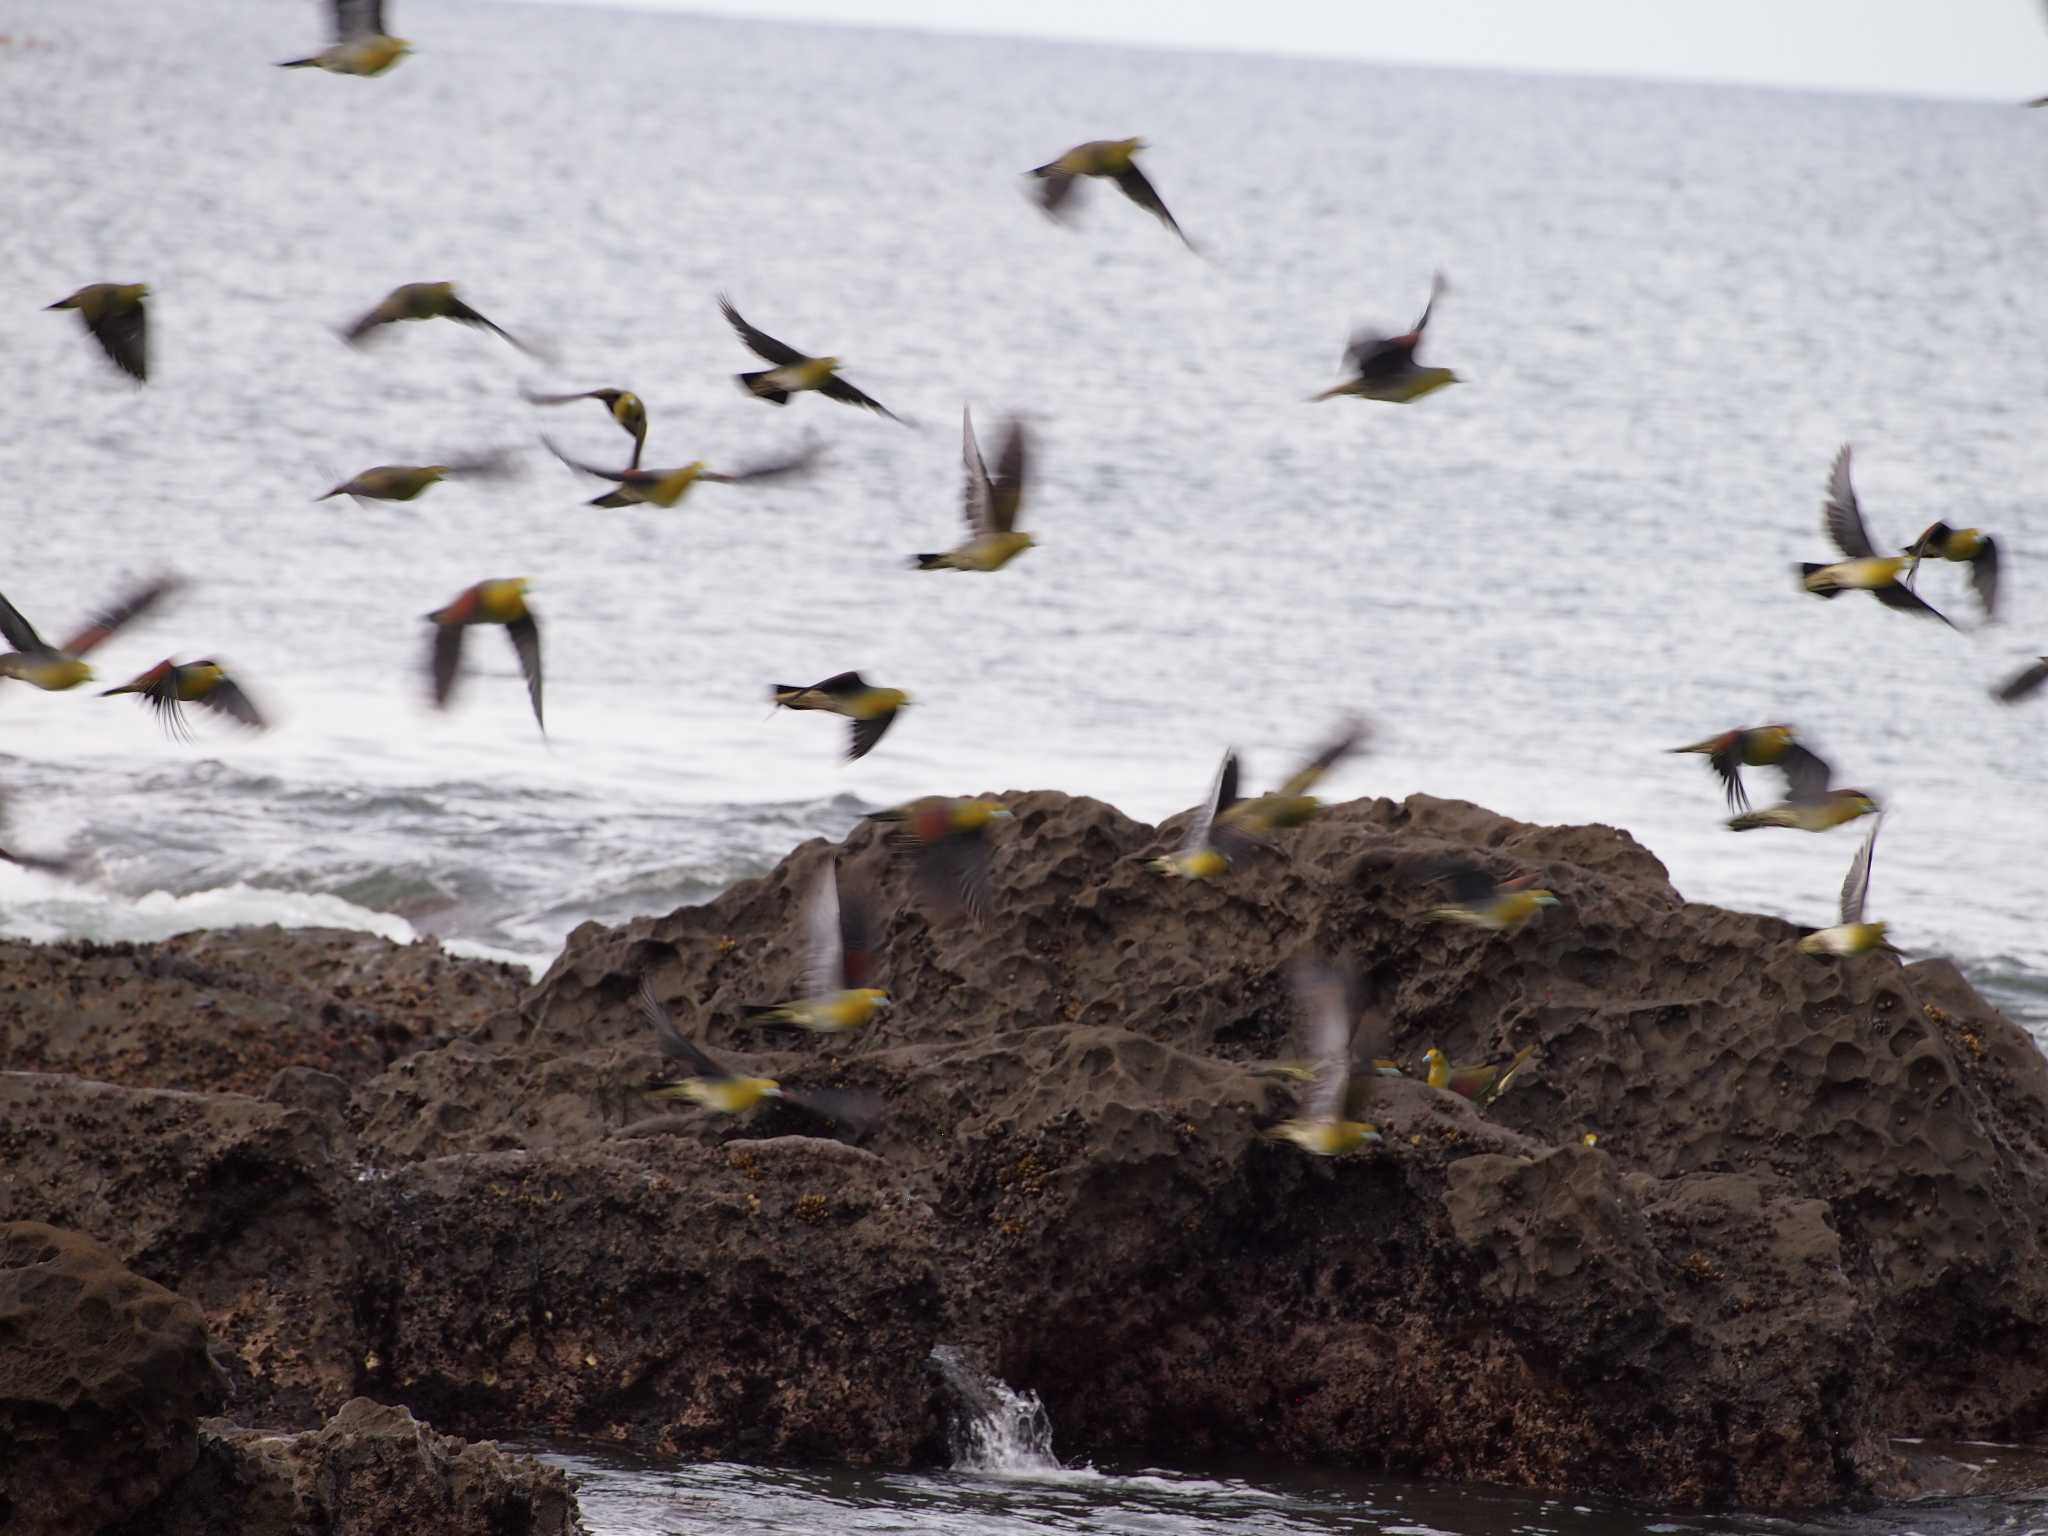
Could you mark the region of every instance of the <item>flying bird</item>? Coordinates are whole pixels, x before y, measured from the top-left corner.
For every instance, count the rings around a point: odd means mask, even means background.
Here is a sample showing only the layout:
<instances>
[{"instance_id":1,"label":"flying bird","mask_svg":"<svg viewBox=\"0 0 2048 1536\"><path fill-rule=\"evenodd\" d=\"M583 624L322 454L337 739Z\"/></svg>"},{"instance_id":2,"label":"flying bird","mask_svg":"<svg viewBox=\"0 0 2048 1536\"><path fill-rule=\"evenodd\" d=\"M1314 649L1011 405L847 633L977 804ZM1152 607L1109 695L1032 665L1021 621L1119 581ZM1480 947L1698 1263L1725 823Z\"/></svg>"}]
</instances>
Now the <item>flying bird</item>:
<instances>
[{"instance_id":1,"label":"flying bird","mask_svg":"<svg viewBox=\"0 0 2048 1536\"><path fill-rule=\"evenodd\" d=\"M816 710L844 716L851 722L851 738L847 761L856 761L872 750L889 728L899 711L912 702L902 690L870 686L856 671L837 674L808 686L777 684L771 686L772 701L777 706L793 710Z\"/></svg>"},{"instance_id":2,"label":"flying bird","mask_svg":"<svg viewBox=\"0 0 2048 1536\"><path fill-rule=\"evenodd\" d=\"M736 375L739 385L755 397L778 406L786 405L792 394L814 390L833 400L866 408L901 424L902 419L838 375L839 359L831 356L809 357L748 323L722 294L717 297L723 315L748 348L773 366L766 370Z\"/></svg>"},{"instance_id":3,"label":"flying bird","mask_svg":"<svg viewBox=\"0 0 2048 1536\"><path fill-rule=\"evenodd\" d=\"M1481 928L1490 932L1516 932L1547 908L1560 905L1559 898L1549 890L1533 886L1533 874L1501 882L1479 865L1458 856L1447 856L1427 866L1426 878L1450 880L1453 903L1430 908L1424 915L1425 922L1445 922Z\"/></svg>"},{"instance_id":4,"label":"flying bird","mask_svg":"<svg viewBox=\"0 0 2048 1536\"><path fill-rule=\"evenodd\" d=\"M964 516L969 538L951 551L915 555L914 569L994 572L1036 543L1031 533L1017 531L1015 525L1024 487L1027 457L1026 432L1020 423L1010 423L1002 443L995 476L991 477L981 457L968 410L963 407Z\"/></svg>"},{"instance_id":5,"label":"flying bird","mask_svg":"<svg viewBox=\"0 0 2048 1536\"><path fill-rule=\"evenodd\" d=\"M488 329L520 350L532 354L533 350L458 298L452 281L411 282L395 288L373 308L354 321L342 334L350 344L360 344L381 326L399 322L442 318Z\"/></svg>"},{"instance_id":6,"label":"flying bird","mask_svg":"<svg viewBox=\"0 0 2048 1536\"><path fill-rule=\"evenodd\" d=\"M1447 287L1440 272L1433 276L1429 298L1411 331L1391 337L1367 330L1355 332L1345 352L1345 364L1353 376L1311 398L1311 403L1342 396L1406 404L1445 386L1461 381L1453 369L1421 366L1415 357L1436 303Z\"/></svg>"},{"instance_id":7,"label":"flying bird","mask_svg":"<svg viewBox=\"0 0 2048 1536\"><path fill-rule=\"evenodd\" d=\"M578 471L615 482L615 489L588 502L592 506L613 507L641 504L667 509L678 505L698 483L753 484L799 476L815 465L822 451L812 442L784 457L761 461L732 472L713 471L701 460L671 469L643 469L633 466L614 472L572 457L550 439L542 439L563 463Z\"/></svg>"},{"instance_id":8,"label":"flying bird","mask_svg":"<svg viewBox=\"0 0 2048 1536\"><path fill-rule=\"evenodd\" d=\"M1191 820L1179 850L1150 860L1150 868L1166 876L1193 880L1208 880L1228 870L1232 859L1249 847L1249 839L1221 821L1237 802L1239 766L1235 750L1225 750L1208 798Z\"/></svg>"},{"instance_id":9,"label":"flying bird","mask_svg":"<svg viewBox=\"0 0 2048 1536\"><path fill-rule=\"evenodd\" d=\"M990 868L994 857L989 831L996 822L1012 820L1012 812L998 801L931 796L868 815L865 819L892 825L885 838L889 846L910 858L913 883L922 899L948 916L963 914L976 923L984 922L992 903Z\"/></svg>"},{"instance_id":10,"label":"flying bird","mask_svg":"<svg viewBox=\"0 0 2048 1536\"><path fill-rule=\"evenodd\" d=\"M816 1091L799 1092L787 1089L774 1079L739 1075L722 1066L677 1029L668 1010L656 997L649 977L643 976L635 999L643 1015L654 1031L661 1051L687 1074L681 1078L654 1084L648 1091L657 1098L683 1098L719 1113L742 1113L771 1098L857 1129L873 1122L878 1106L867 1096Z\"/></svg>"},{"instance_id":11,"label":"flying bird","mask_svg":"<svg viewBox=\"0 0 2048 1536\"><path fill-rule=\"evenodd\" d=\"M1840 924L1810 933L1798 940L1797 949L1806 954L1847 957L1878 949L1893 950L1886 938L1886 922L1866 922L1864 918L1874 845L1882 823L1881 814L1873 823L1851 864L1840 893Z\"/></svg>"},{"instance_id":12,"label":"flying bird","mask_svg":"<svg viewBox=\"0 0 2048 1536\"><path fill-rule=\"evenodd\" d=\"M2037 659L2035 663L2021 670L1991 692L2000 703L2011 704L2016 703L2030 695L2040 688L2044 681L2048 681L2048 655Z\"/></svg>"},{"instance_id":13,"label":"flying bird","mask_svg":"<svg viewBox=\"0 0 2048 1536\"><path fill-rule=\"evenodd\" d=\"M1828 762L1797 742L1794 727L1782 723L1730 730L1670 752L1704 754L1724 787L1729 807L1737 811L1749 810L1748 796L1739 772L1742 766L1779 768L1785 775L1790 799L1824 794L1832 773Z\"/></svg>"},{"instance_id":14,"label":"flying bird","mask_svg":"<svg viewBox=\"0 0 2048 1536\"><path fill-rule=\"evenodd\" d=\"M1760 811L1747 811L1728 820L1730 830L1742 831L1768 827L1779 827L1819 833L1881 810L1878 800L1867 791L1851 788L1829 788L1827 775L1810 772L1788 783L1788 798L1779 804Z\"/></svg>"},{"instance_id":15,"label":"flying bird","mask_svg":"<svg viewBox=\"0 0 2048 1536\"><path fill-rule=\"evenodd\" d=\"M586 399L602 402L610 416L633 440L634 450L627 470L638 470L647 432L647 419L644 403L632 391L604 388L584 392L560 394L542 394L522 389L523 396L529 404L544 406L560 405Z\"/></svg>"},{"instance_id":16,"label":"flying bird","mask_svg":"<svg viewBox=\"0 0 2048 1536\"><path fill-rule=\"evenodd\" d=\"M14 678L46 691L65 691L92 679L93 671L83 658L127 624L149 612L162 598L180 584L177 578L163 577L127 592L115 605L96 614L86 626L58 646L51 646L5 598L0 596L0 636L13 650L0 656L0 678Z\"/></svg>"},{"instance_id":17,"label":"flying bird","mask_svg":"<svg viewBox=\"0 0 2048 1536\"><path fill-rule=\"evenodd\" d=\"M103 691L102 696L136 695L157 715L170 736L187 742L192 739L181 706L194 702L248 728L263 730L267 723L247 695L216 660L208 659L182 664L167 659L122 685Z\"/></svg>"},{"instance_id":18,"label":"flying bird","mask_svg":"<svg viewBox=\"0 0 2048 1536\"><path fill-rule=\"evenodd\" d=\"M1484 1105L1492 1103L1507 1091L1535 1051L1535 1044L1523 1047L1510 1061L1460 1067L1452 1065L1440 1050L1432 1045L1424 1054L1427 1070L1427 1082L1430 1087L1449 1091Z\"/></svg>"},{"instance_id":19,"label":"flying bird","mask_svg":"<svg viewBox=\"0 0 2048 1536\"><path fill-rule=\"evenodd\" d=\"M74 310L107 357L139 383L147 380L147 323L145 302L150 292L147 284L94 283L81 288L65 298L45 307L49 310Z\"/></svg>"},{"instance_id":20,"label":"flying bird","mask_svg":"<svg viewBox=\"0 0 2048 1536\"><path fill-rule=\"evenodd\" d=\"M1141 137L1133 139L1090 141L1072 148L1053 161L1040 166L1027 173L1039 181L1040 204L1047 215L1059 220L1081 177L1101 177L1113 180L1131 201L1154 215L1192 251L1194 247L1134 160L1135 153L1147 147Z\"/></svg>"},{"instance_id":21,"label":"flying bird","mask_svg":"<svg viewBox=\"0 0 2048 1536\"><path fill-rule=\"evenodd\" d=\"M334 42L317 54L280 63L280 67L291 68L315 67L339 74L366 77L380 75L399 61L411 49L408 40L389 35L386 25L384 0L332 0Z\"/></svg>"},{"instance_id":22,"label":"flying bird","mask_svg":"<svg viewBox=\"0 0 2048 1536\"><path fill-rule=\"evenodd\" d=\"M420 465L380 465L369 468L313 499L317 502L346 494L359 504L364 500L411 501L445 478L462 478L489 481L511 478L517 456L503 450L442 464Z\"/></svg>"},{"instance_id":23,"label":"flying bird","mask_svg":"<svg viewBox=\"0 0 2048 1536\"><path fill-rule=\"evenodd\" d=\"M2000 567L1999 549L1993 537L1975 528L1953 528L1944 521L1937 521L1922 533L1904 552L1915 562L1907 570L1905 579L1909 587L1915 579L1919 560L1936 559L1969 564L1972 585L1982 605L1987 622L1995 617Z\"/></svg>"},{"instance_id":24,"label":"flying bird","mask_svg":"<svg viewBox=\"0 0 2048 1536\"><path fill-rule=\"evenodd\" d=\"M539 626L524 597L529 583L523 578L484 580L464 590L442 608L425 616L434 627L431 654L431 670L434 704L446 708L459 673L466 629L480 624L504 625L524 675L536 721L545 733L542 703L543 674Z\"/></svg>"},{"instance_id":25,"label":"flying bird","mask_svg":"<svg viewBox=\"0 0 2048 1536\"><path fill-rule=\"evenodd\" d=\"M817 1033L842 1033L867 1023L877 1011L891 1006L886 990L868 985L874 970L875 921L865 899L842 899L835 862L823 870L805 906L804 919L807 949L803 995L798 999L772 1004L752 1004L742 1007L742 1018L755 1023L787 1023Z\"/></svg>"},{"instance_id":26,"label":"flying bird","mask_svg":"<svg viewBox=\"0 0 2048 1536\"><path fill-rule=\"evenodd\" d=\"M1314 817L1322 803L1309 791L1335 766L1357 751L1370 733L1364 720L1352 716L1341 723L1334 736L1292 774L1280 787L1255 797L1235 802L1217 815L1215 825L1255 841L1262 841L1273 832L1300 826Z\"/></svg>"},{"instance_id":27,"label":"flying bird","mask_svg":"<svg viewBox=\"0 0 2048 1536\"><path fill-rule=\"evenodd\" d=\"M1365 1143L1383 1140L1376 1126L1364 1118L1377 1073L1367 1067L1385 1027L1376 1012L1367 1010L1356 970L1310 959L1297 965L1289 975L1312 1069L1302 1096L1301 1113L1267 1128L1264 1135L1289 1141L1318 1156L1342 1155ZM1361 1043L1359 1036L1370 1031L1372 1042Z\"/></svg>"},{"instance_id":28,"label":"flying bird","mask_svg":"<svg viewBox=\"0 0 2048 1536\"><path fill-rule=\"evenodd\" d=\"M1869 536L1851 481L1851 447L1844 443L1832 464L1823 511L1823 527L1847 559L1830 564L1803 563L1799 566L1804 590L1829 600L1847 590L1866 590L1887 607L1934 617L1954 629L1952 622L1913 592L1901 579L1912 563L1908 556L1879 556Z\"/></svg>"}]
</instances>

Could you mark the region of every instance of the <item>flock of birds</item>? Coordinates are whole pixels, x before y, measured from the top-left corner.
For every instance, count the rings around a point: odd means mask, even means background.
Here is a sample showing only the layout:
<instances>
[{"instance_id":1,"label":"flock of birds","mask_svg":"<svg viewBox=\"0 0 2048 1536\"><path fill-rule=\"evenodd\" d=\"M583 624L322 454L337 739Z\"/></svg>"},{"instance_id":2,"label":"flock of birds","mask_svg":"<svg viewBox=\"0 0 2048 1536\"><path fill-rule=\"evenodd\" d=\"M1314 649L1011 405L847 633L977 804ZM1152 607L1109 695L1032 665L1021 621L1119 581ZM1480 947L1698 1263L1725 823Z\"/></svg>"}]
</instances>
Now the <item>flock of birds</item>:
<instances>
[{"instance_id":1,"label":"flock of birds","mask_svg":"<svg viewBox=\"0 0 2048 1536\"><path fill-rule=\"evenodd\" d=\"M1840 920L1797 941L1809 955L1847 957L1890 948L1884 923L1864 919L1881 805L1868 791L1834 786L1832 767L1783 723L1733 729L1673 751L1703 754L1724 786L1734 831L1774 826L1817 833L1872 816L1841 893ZM1306 959L1291 972L1306 1052L1264 1070L1302 1085L1297 1113L1268 1130L1316 1154L1333 1156L1379 1138L1363 1111L1374 1078L1402 1072L1383 1052L1384 1024L1351 967ZM1890 609L1954 626L1915 586L1924 562L1964 563L1987 622L1997 613L2001 548L1990 534L1937 521L1895 554L1871 539L1851 481L1851 449L1842 447L1828 476L1822 524L1842 558L1799 567L1802 589L1824 599L1862 590ZM1227 751L1178 848L1149 862L1164 877L1209 881L1317 815L1316 783L1367 741L1365 722L1352 718L1275 790L1241 797L1237 754ZM808 963L801 997L746 1008L747 1021L834 1035L862 1027L890 1000L874 982L876 927L867 897L841 890L835 864L824 871L804 905ZM991 835L1011 814L994 800L932 797L873 814L909 865L919 899L951 917L978 924L988 915ZM699 484L754 485L808 474L821 457L813 443L777 459L720 472L699 461L672 468L643 468L649 414L630 389L525 394L539 408L595 401L633 442L630 460L618 470L585 462L542 440L569 467L611 484L591 505L675 507ZM964 539L952 549L913 556L914 569L997 573L1035 545L1018 525L1032 454L1024 426L1007 423L990 473L967 412L962 417ZM467 629L503 627L523 673L536 722L545 732L541 632L522 577L478 580L428 616L431 698L445 708L460 677ZM54 646L0 596L0 675L55 693L91 680L90 653L159 606L180 584L163 576L133 590ZM727 1069L684 1035L646 981L638 1000L662 1049L684 1075L650 1090L731 1114L777 1097L843 1121L859 1121L869 1108L849 1096L797 1091ZM1346 378L1310 399L1349 397L1406 405L1459 380L1453 369L1424 365L1416 355L1446 285L1439 274L1413 327L1398 336L1359 331L1345 350ZM723 317L764 367L736 375L748 395L778 408L807 393L904 421L841 375L838 357L805 353L753 325L721 294ZM1451 898L1423 918L1512 935L1559 901L1526 875L1501 878L1472 859L1450 856L1410 867L1416 879L1447 884ZM216 660L164 661L105 693L139 697L178 738L190 735L183 707L194 704L254 730L267 722L238 681ZM1083 178L1105 179L1195 249L1137 162L1140 138L1084 142L1030 172L1046 215L1064 217ZM773 684L775 706L842 716L850 724L849 761L874 751L910 697L848 670L807 685ZM148 380L147 285L93 282L48 307L75 312L108 360L138 383ZM411 45L387 31L384 0L333 0L334 42L282 65L371 78L394 67ZM398 322L443 319L488 330L523 351L534 351L460 298L450 281L402 284L340 333L357 346ZM499 451L445 464L372 466L317 497L410 502L446 478L504 475L511 455ZM1532 1046L1503 1061L1456 1067L1433 1046L1422 1058L1430 1086L1491 1103L1531 1059ZM1741 768L1773 768L1785 776L1786 798L1763 810L1750 810ZM2048 683L2048 656L1993 689L2000 702L2016 703ZM65 862L0 852L0 859L62 871Z\"/></svg>"}]
</instances>

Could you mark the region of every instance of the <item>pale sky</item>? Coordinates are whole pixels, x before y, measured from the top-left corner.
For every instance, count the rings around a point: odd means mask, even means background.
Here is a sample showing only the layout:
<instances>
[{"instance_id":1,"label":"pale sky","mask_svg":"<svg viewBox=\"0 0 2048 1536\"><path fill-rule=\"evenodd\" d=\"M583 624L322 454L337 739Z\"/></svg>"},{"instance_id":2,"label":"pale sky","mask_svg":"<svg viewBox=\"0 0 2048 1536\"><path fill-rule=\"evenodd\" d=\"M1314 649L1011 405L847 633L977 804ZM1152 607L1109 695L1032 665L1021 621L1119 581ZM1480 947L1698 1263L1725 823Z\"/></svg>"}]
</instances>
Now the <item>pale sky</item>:
<instances>
[{"instance_id":1,"label":"pale sky","mask_svg":"<svg viewBox=\"0 0 2048 1536\"><path fill-rule=\"evenodd\" d=\"M982 33L1005 33L1157 46L1317 55L1556 72L1699 79L2015 100L2048 94L2048 0L612 0L638 8Z\"/></svg>"}]
</instances>

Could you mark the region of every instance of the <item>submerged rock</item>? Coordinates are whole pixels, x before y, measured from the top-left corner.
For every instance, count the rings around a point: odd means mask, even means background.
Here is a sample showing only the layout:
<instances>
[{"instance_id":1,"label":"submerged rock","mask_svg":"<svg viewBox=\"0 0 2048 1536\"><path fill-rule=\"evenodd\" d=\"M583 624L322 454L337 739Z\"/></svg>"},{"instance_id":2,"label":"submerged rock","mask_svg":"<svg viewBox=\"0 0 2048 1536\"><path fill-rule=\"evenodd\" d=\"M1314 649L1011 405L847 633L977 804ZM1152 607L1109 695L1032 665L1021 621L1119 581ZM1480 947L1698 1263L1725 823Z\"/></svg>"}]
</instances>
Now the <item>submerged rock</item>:
<instances>
[{"instance_id":1,"label":"submerged rock","mask_svg":"<svg viewBox=\"0 0 2048 1536\"><path fill-rule=\"evenodd\" d=\"M191 1287L258 1397L304 1414L366 1389L463 1431L581 1432L670 1453L906 1463L943 1455L941 1406L923 1362L934 1344L957 1343L1047 1404L1064 1455L1180 1463L1243 1452L1697 1504L1815 1504L1909 1488L1887 1435L2027 1436L2048 1416L2042 1229L2048 1217L2048 1065L1944 963L1804 957L1787 923L1684 903L1653 856L1611 828L1536 828L1427 796L1344 804L1209 885L1162 881L1143 862L1175 839L1096 802L1042 792L1006 796L1017 817L995 836L993 920L982 930L927 915L872 825L836 850L817 841L709 903L610 929L587 924L524 1001L420 1022L414 1046L385 1062L333 1051L267 1083L269 1098L119 1099L59 1076L3 1078L0 1214L53 1202L163 1283ZM1411 1078L1380 1083L1381 1148L1325 1162L1261 1136L1290 1095L1250 1067L1290 1051L1286 962L1308 951L1355 959L1384 1003L1396 1053L1413 1067L1430 1044L1462 1062L1538 1047L1517 1089L1487 1111ZM897 1005L849 1040L743 1024L739 1008L800 984L802 897L835 855L844 881L873 883L887 913L881 976ZM662 1061L632 999L646 975L693 1038L744 1070L882 1097L887 1115L857 1142L775 1101L735 1120L644 1096ZM1420 921L1439 895L1403 874L1417 859L1455 850L1531 871L1564 902L1529 930L1500 937ZM67 1122L90 1134L93 1156L53 1143ZM202 1011L177 1024L200 1043L214 1026ZM19 1059L0 1018L0 1065Z\"/></svg>"}]
</instances>

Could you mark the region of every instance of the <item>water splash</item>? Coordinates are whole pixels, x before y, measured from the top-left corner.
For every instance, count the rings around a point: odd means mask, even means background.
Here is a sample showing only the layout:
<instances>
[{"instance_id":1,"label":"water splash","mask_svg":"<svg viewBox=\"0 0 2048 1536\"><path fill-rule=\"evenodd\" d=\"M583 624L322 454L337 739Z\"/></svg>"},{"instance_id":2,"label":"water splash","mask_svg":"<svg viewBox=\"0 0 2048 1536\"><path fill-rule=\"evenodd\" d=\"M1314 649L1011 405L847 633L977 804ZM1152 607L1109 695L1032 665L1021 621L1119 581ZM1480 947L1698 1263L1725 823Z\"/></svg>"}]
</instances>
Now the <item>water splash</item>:
<instances>
[{"instance_id":1,"label":"water splash","mask_svg":"<svg viewBox=\"0 0 2048 1536\"><path fill-rule=\"evenodd\" d=\"M1052 1427L1048 1413L1035 1393L1018 1391L969 1365L957 1347L943 1344L933 1348L928 1359L954 1397L955 1411L949 1416L948 1431L953 1470L1001 1476L1031 1476L1066 1471L1052 1452Z\"/></svg>"}]
</instances>

